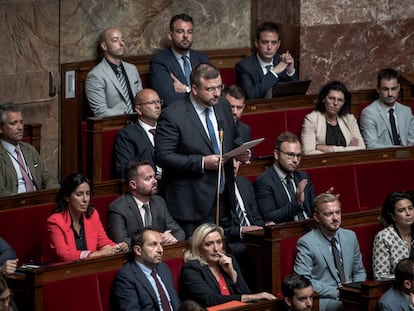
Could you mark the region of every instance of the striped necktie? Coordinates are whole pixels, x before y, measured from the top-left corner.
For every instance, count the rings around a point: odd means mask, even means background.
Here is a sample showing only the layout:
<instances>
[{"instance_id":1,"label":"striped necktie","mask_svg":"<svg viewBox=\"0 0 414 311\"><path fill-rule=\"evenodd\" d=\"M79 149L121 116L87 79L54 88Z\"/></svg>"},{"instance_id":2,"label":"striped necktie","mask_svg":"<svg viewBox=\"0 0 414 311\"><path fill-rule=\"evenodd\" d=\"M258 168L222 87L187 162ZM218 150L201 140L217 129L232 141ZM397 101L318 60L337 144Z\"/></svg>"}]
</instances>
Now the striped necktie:
<instances>
[{"instance_id":1,"label":"striped necktie","mask_svg":"<svg viewBox=\"0 0 414 311\"><path fill-rule=\"evenodd\" d=\"M132 113L133 112L132 105L132 101L131 99L126 77L121 65L118 65L116 69L117 74L116 74L121 86L122 91L124 99L126 100L128 110L128 114Z\"/></svg>"}]
</instances>

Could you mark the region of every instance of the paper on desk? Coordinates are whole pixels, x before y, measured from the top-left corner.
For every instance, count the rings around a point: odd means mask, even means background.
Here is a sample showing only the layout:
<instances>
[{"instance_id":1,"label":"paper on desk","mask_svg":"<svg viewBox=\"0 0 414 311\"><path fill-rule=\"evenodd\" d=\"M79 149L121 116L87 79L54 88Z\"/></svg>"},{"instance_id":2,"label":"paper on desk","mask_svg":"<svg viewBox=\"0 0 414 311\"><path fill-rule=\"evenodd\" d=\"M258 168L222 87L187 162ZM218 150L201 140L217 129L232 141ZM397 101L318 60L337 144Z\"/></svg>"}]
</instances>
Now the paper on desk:
<instances>
[{"instance_id":1,"label":"paper on desk","mask_svg":"<svg viewBox=\"0 0 414 311\"><path fill-rule=\"evenodd\" d=\"M264 138L261 138L257 139L246 142L240 146L230 151L225 154L223 154L223 157L234 157L244 152L249 149L253 148L264 140Z\"/></svg>"}]
</instances>

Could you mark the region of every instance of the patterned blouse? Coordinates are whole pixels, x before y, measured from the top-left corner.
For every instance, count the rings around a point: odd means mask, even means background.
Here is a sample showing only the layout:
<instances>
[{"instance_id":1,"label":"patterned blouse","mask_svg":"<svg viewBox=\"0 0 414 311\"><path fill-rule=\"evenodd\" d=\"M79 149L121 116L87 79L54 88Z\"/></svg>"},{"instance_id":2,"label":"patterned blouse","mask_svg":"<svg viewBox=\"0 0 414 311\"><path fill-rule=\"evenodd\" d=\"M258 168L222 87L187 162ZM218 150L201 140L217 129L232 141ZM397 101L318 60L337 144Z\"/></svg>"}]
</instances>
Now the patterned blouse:
<instances>
[{"instance_id":1,"label":"patterned blouse","mask_svg":"<svg viewBox=\"0 0 414 311\"><path fill-rule=\"evenodd\" d=\"M394 277L394 272L396 266L400 260L409 257L409 251L407 243L400 237L398 233L395 229L393 225L391 225L377 233L374 240L373 251L373 271L374 279L381 279Z\"/></svg>"}]
</instances>

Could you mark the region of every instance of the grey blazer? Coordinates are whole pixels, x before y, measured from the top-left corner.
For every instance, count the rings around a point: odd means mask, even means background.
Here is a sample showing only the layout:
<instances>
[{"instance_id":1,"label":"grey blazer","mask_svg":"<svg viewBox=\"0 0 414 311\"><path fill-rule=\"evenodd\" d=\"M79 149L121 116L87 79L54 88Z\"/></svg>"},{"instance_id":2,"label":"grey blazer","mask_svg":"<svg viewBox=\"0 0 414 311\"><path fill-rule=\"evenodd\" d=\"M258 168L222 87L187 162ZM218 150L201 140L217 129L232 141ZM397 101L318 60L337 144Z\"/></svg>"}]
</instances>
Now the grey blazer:
<instances>
[{"instance_id":1,"label":"grey blazer","mask_svg":"<svg viewBox=\"0 0 414 311\"><path fill-rule=\"evenodd\" d=\"M391 147L393 144L392 139L391 124L390 126L388 111L378 99L361 111L360 122L361 130L367 149L382 148ZM396 103L394 107L399 132L402 145L406 146L414 143L414 119L410 107L397 103Z\"/></svg>"},{"instance_id":2,"label":"grey blazer","mask_svg":"<svg viewBox=\"0 0 414 311\"><path fill-rule=\"evenodd\" d=\"M85 81L85 91L91 109L95 117L103 117L126 114L128 112L127 99L123 96L122 88L114 71L106 59L104 58L101 62L92 69L88 74ZM134 97L143 87L138 71L135 65L123 61L122 63L128 78L132 93Z\"/></svg>"},{"instance_id":3,"label":"grey blazer","mask_svg":"<svg viewBox=\"0 0 414 311\"><path fill-rule=\"evenodd\" d=\"M393 287L389 289L382 295L382 296L378 303L377 308L378 311L411 311L408 301L401 291Z\"/></svg>"},{"instance_id":4,"label":"grey blazer","mask_svg":"<svg viewBox=\"0 0 414 311\"><path fill-rule=\"evenodd\" d=\"M297 253L294 266L294 271L298 274L304 275L311 280L314 291L318 292L320 296L320 310L325 310L329 300L336 300L338 296L338 288L340 281L335 265L329 242L319 229L313 229L298 240L297 245ZM366 273L363 264L358 241L354 232L350 230L340 228L338 231L339 245L340 243L345 276L347 282L361 282L366 280Z\"/></svg>"},{"instance_id":5,"label":"grey blazer","mask_svg":"<svg viewBox=\"0 0 414 311\"><path fill-rule=\"evenodd\" d=\"M132 194L127 192L118 198L110 204L107 210L107 234L113 241L118 242L124 241L130 245L131 241L130 236L140 228L144 227L140 212ZM185 233L168 212L164 199L157 195L151 197L149 202L152 219L152 223L151 227L160 232L171 230L172 235L180 241L185 239Z\"/></svg>"},{"instance_id":6,"label":"grey blazer","mask_svg":"<svg viewBox=\"0 0 414 311\"><path fill-rule=\"evenodd\" d=\"M57 179L53 176L50 173L46 168L39 154L35 148L29 144L24 142L19 142L20 148L24 157L27 166L32 176L34 184L37 190L46 189L59 188L60 185ZM0 195L9 195L16 194L18 190L18 183L17 174L9 155L6 150L0 142Z\"/></svg>"}]
</instances>

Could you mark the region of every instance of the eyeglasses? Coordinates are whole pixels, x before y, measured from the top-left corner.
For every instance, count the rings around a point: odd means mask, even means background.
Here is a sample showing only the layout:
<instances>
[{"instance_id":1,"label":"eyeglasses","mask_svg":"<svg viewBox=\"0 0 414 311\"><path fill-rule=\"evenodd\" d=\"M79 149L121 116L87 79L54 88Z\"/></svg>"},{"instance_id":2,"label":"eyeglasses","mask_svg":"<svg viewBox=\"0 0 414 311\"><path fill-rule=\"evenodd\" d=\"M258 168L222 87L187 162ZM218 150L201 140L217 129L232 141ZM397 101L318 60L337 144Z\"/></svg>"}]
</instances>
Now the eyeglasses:
<instances>
[{"instance_id":1,"label":"eyeglasses","mask_svg":"<svg viewBox=\"0 0 414 311\"><path fill-rule=\"evenodd\" d=\"M159 104L161 107L163 104L163 100L161 99L157 99L159 100L154 100L140 103L140 105L152 105Z\"/></svg>"},{"instance_id":2,"label":"eyeglasses","mask_svg":"<svg viewBox=\"0 0 414 311\"><path fill-rule=\"evenodd\" d=\"M221 92L224 88L224 84L221 84L221 85L214 87L208 87L204 88L207 92L212 93L215 91L216 91L216 90Z\"/></svg>"},{"instance_id":3,"label":"eyeglasses","mask_svg":"<svg viewBox=\"0 0 414 311\"><path fill-rule=\"evenodd\" d=\"M301 153L296 154L292 152L285 152L281 150L278 150L279 152L284 154L286 155L288 159L294 159L295 156L299 161L302 158L303 154Z\"/></svg>"}]
</instances>

